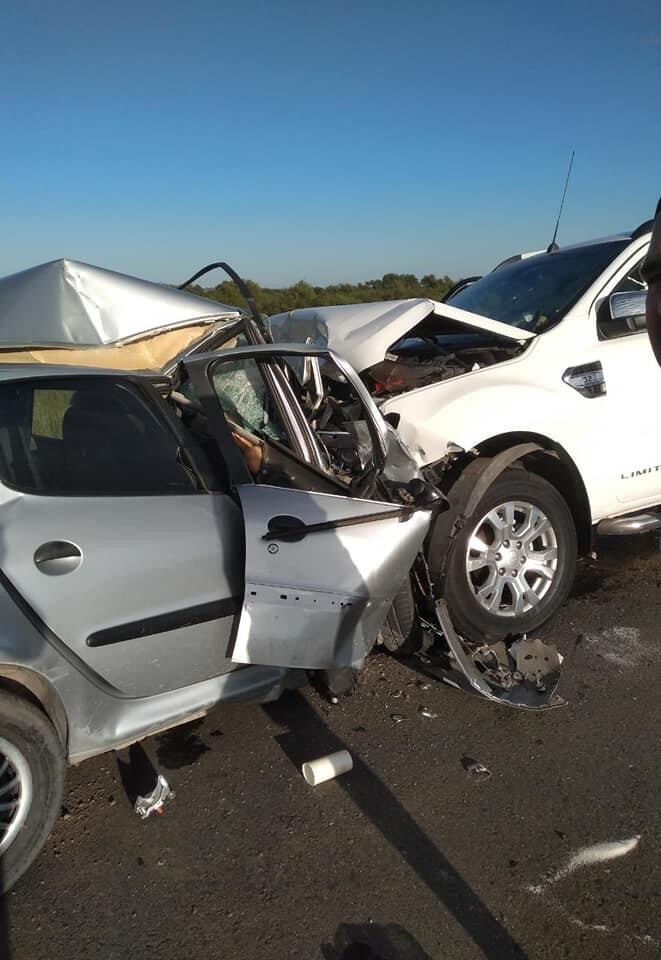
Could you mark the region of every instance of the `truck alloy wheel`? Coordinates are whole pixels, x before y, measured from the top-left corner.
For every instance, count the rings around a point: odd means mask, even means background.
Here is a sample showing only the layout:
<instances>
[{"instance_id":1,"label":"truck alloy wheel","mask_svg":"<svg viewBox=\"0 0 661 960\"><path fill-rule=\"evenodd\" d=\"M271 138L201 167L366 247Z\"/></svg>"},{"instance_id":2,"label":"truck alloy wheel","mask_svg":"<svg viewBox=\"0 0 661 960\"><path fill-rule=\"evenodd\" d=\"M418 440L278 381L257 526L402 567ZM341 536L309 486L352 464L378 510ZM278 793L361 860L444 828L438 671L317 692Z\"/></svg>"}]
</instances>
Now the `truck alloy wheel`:
<instances>
[{"instance_id":1,"label":"truck alloy wheel","mask_svg":"<svg viewBox=\"0 0 661 960\"><path fill-rule=\"evenodd\" d=\"M542 477L521 469L509 469L500 475L487 490L471 516L467 517L451 546L441 587L457 629L468 639L479 642L534 630L555 614L568 596L575 574L577 555L577 537L572 515L561 493ZM441 570L442 557L433 555L447 549L448 539L431 538L430 567ZM448 526L462 511L462 501L451 503L451 509L443 522Z\"/></svg>"},{"instance_id":2,"label":"truck alloy wheel","mask_svg":"<svg viewBox=\"0 0 661 960\"><path fill-rule=\"evenodd\" d=\"M542 510L530 502L509 500L490 509L474 527L468 539L466 555L466 575L477 600L484 609L504 617L517 617L535 608L552 588L554 578L558 572L558 540L554 527Z\"/></svg>"}]
</instances>

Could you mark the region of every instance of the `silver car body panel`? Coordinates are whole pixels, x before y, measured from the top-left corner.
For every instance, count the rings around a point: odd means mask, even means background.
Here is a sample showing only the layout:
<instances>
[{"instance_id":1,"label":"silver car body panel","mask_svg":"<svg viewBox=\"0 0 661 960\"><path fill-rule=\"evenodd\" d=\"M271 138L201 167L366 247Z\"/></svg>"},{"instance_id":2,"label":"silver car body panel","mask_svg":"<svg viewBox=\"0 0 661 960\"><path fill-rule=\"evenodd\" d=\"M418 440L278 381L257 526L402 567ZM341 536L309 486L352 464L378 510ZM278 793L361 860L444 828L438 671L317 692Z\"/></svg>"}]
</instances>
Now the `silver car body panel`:
<instances>
[{"instance_id":1,"label":"silver car body panel","mask_svg":"<svg viewBox=\"0 0 661 960\"><path fill-rule=\"evenodd\" d=\"M455 321L470 328L492 333L514 342L523 342L534 338L535 334L477 314L430 299L419 298L406 300L377 302L337 306L302 308L270 317L268 323L274 341L309 342L317 346L327 346L341 353L358 372L363 371L383 360L389 348L430 314Z\"/></svg>"},{"instance_id":2,"label":"silver car body panel","mask_svg":"<svg viewBox=\"0 0 661 960\"><path fill-rule=\"evenodd\" d=\"M97 346L124 342L153 332L205 321L211 322L240 316L238 309L184 291L69 259L60 259L36 266L0 279L0 347Z\"/></svg>"},{"instance_id":3,"label":"silver car body panel","mask_svg":"<svg viewBox=\"0 0 661 960\"><path fill-rule=\"evenodd\" d=\"M60 733L69 761L74 764L97 754L121 747L205 713L221 702L263 702L275 699L287 688L299 686L306 681L306 673L271 667L239 668L204 681L149 697L131 698L121 697L83 662L55 635L31 615L3 575L0 596L0 622L3 628L0 643L0 678L7 677L35 690L49 689L49 696L39 698L44 705L57 705L52 717Z\"/></svg>"},{"instance_id":4,"label":"silver car body panel","mask_svg":"<svg viewBox=\"0 0 661 960\"><path fill-rule=\"evenodd\" d=\"M394 518L392 504L272 487L264 497L264 488L246 485L238 489L246 526L245 597L232 657L233 661L315 669L360 665L374 644L394 596L408 574L429 528L430 512L418 511ZM352 518L359 522L328 529L314 530L298 541L264 539L274 517L293 518L306 524L327 524ZM382 513L385 519L373 519Z\"/></svg>"},{"instance_id":5,"label":"silver car body panel","mask_svg":"<svg viewBox=\"0 0 661 960\"><path fill-rule=\"evenodd\" d=\"M217 494L114 498L30 496L0 488L1 570L37 617L113 696L129 699L150 697L228 673L239 663L310 669L361 664L375 640L391 602L420 549L429 526L428 511L374 521L374 514L392 513L393 505L292 489L247 485L238 489L245 527L245 599L242 572L244 545L241 511L229 496ZM298 542L266 542L263 538L273 517L294 517L307 524L365 517L365 522L310 533ZM47 575L36 564L35 557L42 544L53 541L74 542L83 553L79 568L61 575ZM243 598L243 606L235 644L231 650L234 623ZM328 569L333 571L332 590L328 583Z\"/></svg>"},{"instance_id":6,"label":"silver car body panel","mask_svg":"<svg viewBox=\"0 0 661 960\"><path fill-rule=\"evenodd\" d=\"M128 497L52 497L12 494L5 489L0 504L0 568L41 620L121 697L144 697L179 688L232 670L227 651L234 620L243 596L242 559L242 524L240 510L228 495L216 494ZM33 557L43 544L58 541L71 542L81 549L82 561L77 569L63 575L47 575L38 568Z\"/></svg>"}]
</instances>

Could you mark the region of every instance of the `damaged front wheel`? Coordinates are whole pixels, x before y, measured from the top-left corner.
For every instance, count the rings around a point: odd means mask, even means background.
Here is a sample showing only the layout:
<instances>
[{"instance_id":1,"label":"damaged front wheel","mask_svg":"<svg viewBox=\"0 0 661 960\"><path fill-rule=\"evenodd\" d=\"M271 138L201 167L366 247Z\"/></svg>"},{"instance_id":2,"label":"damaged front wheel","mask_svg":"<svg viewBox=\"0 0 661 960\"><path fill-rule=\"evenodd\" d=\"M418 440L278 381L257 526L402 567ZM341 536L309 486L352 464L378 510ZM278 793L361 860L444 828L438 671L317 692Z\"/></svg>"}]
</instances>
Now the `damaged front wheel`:
<instances>
[{"instance_id":1,"label":"damaged front wheel","mask_svg":"<svg viewBox=\"0 0 661 960\"><path fill-rule=\"evenodd\" d=\"M577 541L574 522L566 502L556 488L539 476L516 468L502 473L486 492L471 516L466 517L450 548L441 590L458 631L467 638L477 641L533 631L557 612L569 593L575 572L577 555ZM447 526L453 524L462 511L461 496L453 499L450 493L451 510L437 521ZM442 569L442 558L434 555L442 546L444 538L436 532L432 539L429 559L432 570Z\"/></svg>"}]
</instances>

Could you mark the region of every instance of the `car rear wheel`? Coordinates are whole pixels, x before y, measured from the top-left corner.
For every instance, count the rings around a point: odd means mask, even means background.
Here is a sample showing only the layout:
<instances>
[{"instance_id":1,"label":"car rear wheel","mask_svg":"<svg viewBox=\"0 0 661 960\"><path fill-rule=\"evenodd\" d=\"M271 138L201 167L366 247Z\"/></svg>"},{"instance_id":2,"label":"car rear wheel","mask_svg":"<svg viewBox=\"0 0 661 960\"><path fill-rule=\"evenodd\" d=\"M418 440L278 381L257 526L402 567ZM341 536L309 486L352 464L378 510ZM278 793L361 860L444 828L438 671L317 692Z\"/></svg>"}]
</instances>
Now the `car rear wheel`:
<instances>
[{"instance_id":1,"label":"car rear wheel","mask_svg":"<svg viewBox=\"0 0 661 960\"><path fill-rule=\"evenodd\" d=\"M41 850L51 830L61 806L65 772L65 762L61 744L51 723L39 708L11 693L1 692L0 697L0 895L10 889L28 868Z\"/></svg>"},{"instance_id":2,"label":"car rear wheel","mask_svg":"<svg viewBox=\"0 0 661 960\"><path fill-rule=\"evenodd\" d=\"M532 631L554 615L566 599L574 579L577 555L577 539L573 518L565 501L556 488L539 476L517 469L510 469L500 475L486 492L471 516L466 518L452 546L441 587L457 630L470 639L476 641ZM442 537L436 536L430 542L430 554L442 548ZM442 557L429 555L432 569L442 569ZM461 503L454 503L451 512L461 512ZM444 519L446 524L453 521L451 516Z\"/></svg>"}]
</instances>

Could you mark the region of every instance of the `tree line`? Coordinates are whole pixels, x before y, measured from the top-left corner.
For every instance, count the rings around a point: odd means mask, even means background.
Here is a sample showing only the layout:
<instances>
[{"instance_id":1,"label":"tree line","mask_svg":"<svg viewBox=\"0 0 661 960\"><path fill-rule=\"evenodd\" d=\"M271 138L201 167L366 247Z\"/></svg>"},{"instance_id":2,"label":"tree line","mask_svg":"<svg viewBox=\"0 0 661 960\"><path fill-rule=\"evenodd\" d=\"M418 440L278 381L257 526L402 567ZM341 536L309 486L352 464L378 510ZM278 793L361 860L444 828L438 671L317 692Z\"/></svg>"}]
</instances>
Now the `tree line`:
<instances>
[{"instance_id":1,"label":"tree line","mask_svg":"<svg viewBox=\"0 0 661 960\"><path fill-rule=\"evenodd\" d=\"M345 283L322 286L314 286L302 280L288 287L279 289L262 287L253 280L246 281L261 313L271 315L288 311L299 307L333 305L424 297L440 300L455 282L449 276L437 277L432 273L419 278L412 274L386 273L382 278L354 284ZM227 280L212 288L204 288L196 284L188 288L191 292L233 306L246 307L242 296L232 281Z\"/></svg>"}]
</instances>

